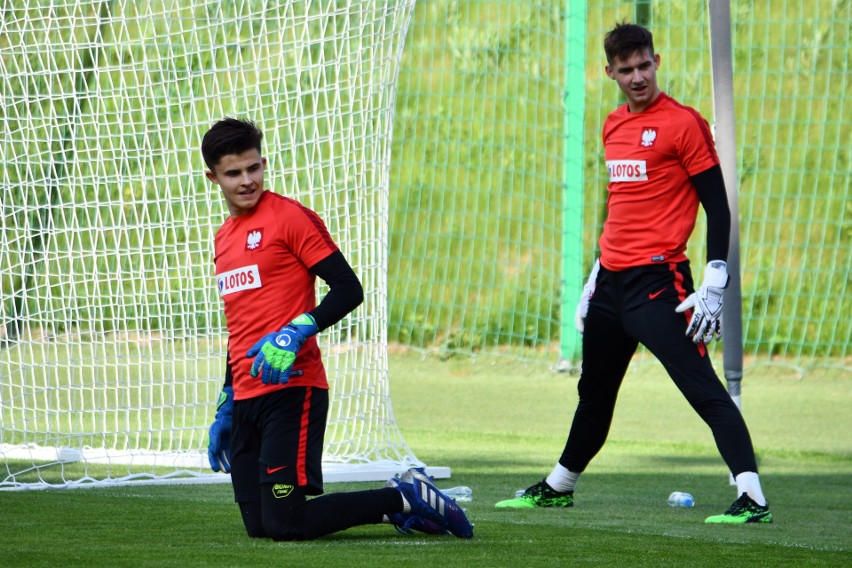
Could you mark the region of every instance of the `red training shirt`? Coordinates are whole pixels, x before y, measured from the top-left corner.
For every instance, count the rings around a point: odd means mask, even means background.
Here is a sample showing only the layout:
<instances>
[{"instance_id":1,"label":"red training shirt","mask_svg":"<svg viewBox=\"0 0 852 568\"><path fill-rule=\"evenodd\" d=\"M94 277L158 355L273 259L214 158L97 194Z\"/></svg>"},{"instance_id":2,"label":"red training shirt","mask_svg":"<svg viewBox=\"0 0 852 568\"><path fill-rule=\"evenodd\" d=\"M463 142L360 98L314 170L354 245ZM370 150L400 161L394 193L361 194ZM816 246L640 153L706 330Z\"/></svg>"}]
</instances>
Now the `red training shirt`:
<instances>
[{"instance_id":1,"label":"red training shirt","mask_svg":"<svg viewBox=\"0 0 852 568\"><path fill-rule=\"evenodd\" d=\"M682 105L662 92L647 110L631 114L626 103L609 114L605 121L602 132L606 163L610 178L608 186L607 217L599 243L601 251L601 264L609 270L619 271L638 266L666 262L680 262L688 258L685 253L688 239L694 229L699 201L697 193L689 178L720 163L708 123L695 109Z\"/></svg>"},{"instance_id":2,"label":"red training shirt","mask_svg":"<svg viewBox=\"0 0 852 568\"><path fill-rule=\"evenodd\" d=\"M264 335L279 330L299 315L316 308L315 277L308 269L338 250L322 221L317 214L294 200L269 191L264 191L254 209L243 215L227 218L215 236L215 264L217 288L223 300L229 338L229 360L233 375L234 398L239 401L291 386L312 386L328 389L327 378L315 336L309 338L298 352L293 368L304 371L302 376L293 377L284 385L263 385L260 376L252 378L249 372L254 359L246 358L246 352Z\"/></svg>"}]
</instances>

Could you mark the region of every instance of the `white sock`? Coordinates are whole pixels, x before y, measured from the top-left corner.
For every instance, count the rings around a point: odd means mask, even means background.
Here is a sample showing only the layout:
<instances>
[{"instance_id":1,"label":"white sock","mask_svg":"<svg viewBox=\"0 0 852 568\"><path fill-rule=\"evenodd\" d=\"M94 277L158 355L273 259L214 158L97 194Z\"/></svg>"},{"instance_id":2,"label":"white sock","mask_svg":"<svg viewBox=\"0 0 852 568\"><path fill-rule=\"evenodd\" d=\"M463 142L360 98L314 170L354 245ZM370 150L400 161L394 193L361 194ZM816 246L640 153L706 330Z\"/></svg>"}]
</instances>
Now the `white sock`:
<instances>
[{"instance_id":1,"label":"white sock","mask_svg":"<svg viewBox=\"0 0 852 568\"><path fill-rule=\"evenodd\" d=\"M577 483L578 479L581 474L576 472L572 472L557 462L550 474L546 479L547 484L556 491L562 493L573 492Z\"/></svg>"},{"instance_id":2,"label":"white sock","mask_svg":"<svg viewBox=\"0 0 852 568\"><path fill-rule=\"evenodd\" d=\"M737 486L737 492L739 496L745 493L759 505L766 506L766 500L763 494L760 483L758 474L755 472L743 472L736 476L735 479Z\"/></svg>"}]
</instances>

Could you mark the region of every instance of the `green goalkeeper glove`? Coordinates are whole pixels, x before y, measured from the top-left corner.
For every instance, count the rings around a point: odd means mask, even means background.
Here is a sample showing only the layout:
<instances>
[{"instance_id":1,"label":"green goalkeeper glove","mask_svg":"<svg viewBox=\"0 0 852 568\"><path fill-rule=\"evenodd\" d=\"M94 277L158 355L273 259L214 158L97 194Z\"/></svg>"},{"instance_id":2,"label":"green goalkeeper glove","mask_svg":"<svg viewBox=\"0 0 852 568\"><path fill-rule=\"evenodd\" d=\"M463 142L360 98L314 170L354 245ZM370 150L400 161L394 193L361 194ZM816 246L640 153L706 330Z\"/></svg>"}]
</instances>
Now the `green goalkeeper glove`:
<instances>
[{"instance_id":1,"label":"green goalkeeper glove","mask_svg":"<svg viewBox=\"0 0 852 568\"><path fill-rule=\"evenodd\" d=\"M265 384L285 384L291 376L295 376L302 373L291 370L297 354L304 342L318 332L318 327L313 317L305 312L279 331L265 335L247 352L246 357L256 357L250 370L250 376L256 378L262 370L261 381Z\"/></svg>"},{"instance_id":2,"label":"green goalkeeper glove","mask_svg":"<svg viewBox=\"0 0 852 568\"><path fill-rule=\"evenodd\" d=\"M699 289L678 305L675 311L679 313L684 312L690 308L695 308L685 334L691 338L694 343L710 343L714 338L720 338L722 333L722 324L721 320L722 310L723 293L728 281L725 261L717 260L709 262L705 269L703 282Z\"/></svg>"}]
</instances>

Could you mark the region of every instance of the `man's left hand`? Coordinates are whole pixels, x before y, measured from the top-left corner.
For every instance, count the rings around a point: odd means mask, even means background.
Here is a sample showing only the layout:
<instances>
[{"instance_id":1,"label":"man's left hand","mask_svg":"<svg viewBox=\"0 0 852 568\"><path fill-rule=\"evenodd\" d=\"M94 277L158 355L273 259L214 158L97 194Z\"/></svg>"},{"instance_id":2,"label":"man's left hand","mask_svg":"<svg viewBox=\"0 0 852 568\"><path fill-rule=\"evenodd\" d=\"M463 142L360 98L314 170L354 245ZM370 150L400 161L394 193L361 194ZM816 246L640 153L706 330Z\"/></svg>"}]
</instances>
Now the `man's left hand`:
<instances>
[{"instance_id":1,"label":"man's left hand","mask_svg":"<svg viewBox=\"0 0 852 568\"><path fill-rule=\"evenodd\" d=\"M721 315L724 289L728 282L728 275L726 269L726 262L719 260L709 262L705 270L703 282L699 289L678 305L675 311L681 313L689 309L694 308L693 314L686 331L686 335L692 338L693 343L709 343L715 338L720 338L722 333Z\"/></svg>"},{"instance_id":2,"label":"man's left hand","mask_svg":"<svg viewBox=\"0 0 852 568\"><path fill-rule=\"evenodd\" d=\"M256 378L261 371L261 379L262 383L275 385L288 382L290 377L299 374L292 369L297 354L306 339L316 334L318 330L316 322L308 313L301 315L279 331L265 335L247 352L246 357L256 357L250 370L250 376Z\"/></svg>"}]
</instances>

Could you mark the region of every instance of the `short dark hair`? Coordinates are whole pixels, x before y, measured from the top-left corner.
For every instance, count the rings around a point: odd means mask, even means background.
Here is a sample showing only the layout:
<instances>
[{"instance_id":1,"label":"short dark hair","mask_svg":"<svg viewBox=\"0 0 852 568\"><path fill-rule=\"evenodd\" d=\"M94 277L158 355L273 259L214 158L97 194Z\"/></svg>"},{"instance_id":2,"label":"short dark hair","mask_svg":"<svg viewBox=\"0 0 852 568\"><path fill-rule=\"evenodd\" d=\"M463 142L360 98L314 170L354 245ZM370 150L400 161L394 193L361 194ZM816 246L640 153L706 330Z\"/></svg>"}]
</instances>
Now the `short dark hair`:
<instances>
[{"instance_id":1,"label":"short dark hair","mask_svg":"<svg viewBox=\"0 0 852 568\"><path fill-rule=\"evenodd\" d=\"M650 49L650 56L654 55L653 35L649 30L642 26L624 21L620 23L616 23L615 27L605 35L604 42L604 48L608 64L612 64L615 58L625 60L635 53L646 49Z\"/></svg>"},{"instance_id":2,"label":"short dark hair","mask_svg":"<svg viewBox=\"0 0 852 568\"><path fill-rule=\"evenodd\" d=\"M249 120L242 120L230 117L226 117L215 123L204 135L201 146L202 156L209 170L213 171L215 166L220 160L222 156L229 154L239 154L251 149L257 149L260 153L263 134L260 128L253 122Z\"/></svg>"}]
</instances>

